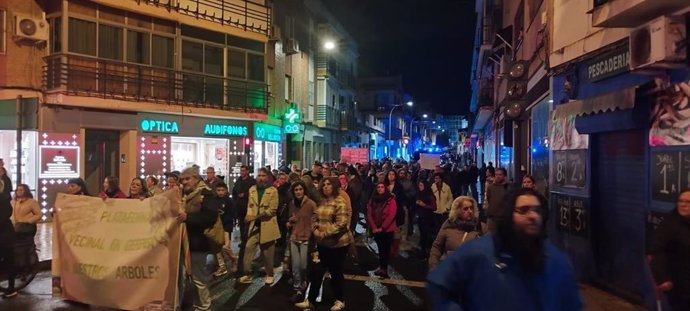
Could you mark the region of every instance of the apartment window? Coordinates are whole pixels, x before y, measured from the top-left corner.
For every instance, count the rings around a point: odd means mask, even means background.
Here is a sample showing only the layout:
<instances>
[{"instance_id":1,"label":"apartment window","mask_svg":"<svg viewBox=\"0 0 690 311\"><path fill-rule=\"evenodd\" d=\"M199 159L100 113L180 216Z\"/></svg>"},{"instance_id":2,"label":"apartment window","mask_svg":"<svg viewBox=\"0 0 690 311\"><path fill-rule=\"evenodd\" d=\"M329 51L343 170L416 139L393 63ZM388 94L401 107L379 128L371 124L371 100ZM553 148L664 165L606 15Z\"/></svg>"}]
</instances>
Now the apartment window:
<instances>
[{"instance_id":1,"label":"apartment window","mask_svg":"<svg viewBox=\"0 0 690 311\"><path fill-rule=\"evenodd\" d=\"M210 74L223 76L223 48L209 45L206 45L204 49L205 53L204 58L204 72Z\"/></svg>"},{"instance_id":2,"label":"apartment window","mask_svg":"<svg viewBox=\"0 0 690 311\"><path fill-rule=\"evenodd\" d=\"M50 53L58 53L62 52L61 29L61 25L62 17L57 17L49 20L50 28L50 42L51 44L50 49ZM4 36L4 30L2 34Z\"/></svg>"},{"instance_id":3,"label":"apartment window","mask_svg":"<svg viewBox=\"0 0 690 311\"><path fill-rule=\"evenodd\" d=\"M127 61L129 62L143 64L149 64L150 40L150 35L147 33L129 30L127 32Z\"/></svg>"},{"instance_id":4,"label":"apartment window","mask_svg":"<svg viewBox=\"0 0 690 311\"><path fill-rule=\"evenodd\" d=\"M152 63L154 66L170 68L174 68L174 39L172 38L161 36L156 35L152 35Z\"/></svg>"},{"instance_id":5,"label":"apartment window","mask_svg":"<svg viewBox=\"0 0 690 311\"><path fill-rule=\"evenodd\" d=\"M203 44L194 42L187 41L183 41L182 48L182 69L190 71L201 72L203 71Z\"/></svg>"},{"instance_id":6,"label":"apartment window","mask_svg":"<svg viewBox=\"0 0 690 311\"><path fill-rule=\"evenodd\" d=\"M249 53L248 56L248 79L256 81L265 81L265 74L264 55L261 55Z\"/></svg>"},{"instance_id":7,"label":"apartment window","mask_svg":"<svg viewBox=\"0 0 690 311\"><path fill-rule=\"evenodd\" d=\"M74 18L69 18L69 37L68 50L71 52L89 55L96 56L96 23L94 22L87 21Z\"/></svg>"},{"instance_id":8,"label":"apartment window","mask_svg":"<svg viewBox=\"0 0 690 311\"><path fill-rule=\"evenodd\" d=\"M6 12L4 9L0 9L0 54L4 54L6 51Z\"/></svg>"},{"instance_id":9,"label":"apartment window","mask_svg":"<svg viewBox=\"0 0 690 311\"><path fill-rule=\"evenodd\" d=\"M121 28L103 24L100 24L98 37L99 57L104 58L116 60L123 60L123 29Z\"/></svg>"},{"instance_id":10,"label":"apartment window","mask_svg":"<svg viewBox=\"0 0 690 311\"><path fill-rule=\"evenodd\" d=\"M228 49L228 76L230 77L244 79L246 76L245 68L246 60L245 52L232 49Z\"/></svg>"},{"instance_id":11,"label":"apartment window","mask_svg":"<svg viewBox=\"0 0 690 311\"><path fill-rule=\"evenodd\" d=\"M290 100L292 97L292 93L293 85L291 76L286 75L285 78L285 100Z\"/></svg>"}]
</instances>

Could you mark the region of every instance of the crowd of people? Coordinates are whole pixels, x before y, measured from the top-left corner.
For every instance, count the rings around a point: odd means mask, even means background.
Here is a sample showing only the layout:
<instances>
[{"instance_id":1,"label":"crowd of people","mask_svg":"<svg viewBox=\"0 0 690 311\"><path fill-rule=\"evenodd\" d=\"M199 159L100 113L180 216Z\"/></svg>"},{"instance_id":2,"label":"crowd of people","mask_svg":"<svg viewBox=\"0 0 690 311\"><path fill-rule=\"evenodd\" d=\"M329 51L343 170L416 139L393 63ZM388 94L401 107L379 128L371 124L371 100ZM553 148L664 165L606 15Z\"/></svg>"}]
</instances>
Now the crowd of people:
<instances>
[{"instance_id":1,"label":"crowd of people","mask_svg":"<svg viewBox=\"0 0 690 311\"><path fill-rule=\"evenodd\" d=\"M436 310L581 310L582 306L574 274L566 256L546 239L547 200L535 187L535 179L528 175L521 176L521 183L509 183L505 169L484 164L479 168L473 163L440 163L432 169L424 169L417 163L384 159L363 163L314 163L310 169L301 170L295 165L289 166L283 161L278 169L260 168L251 176L249 167L243 165L231 188L210 166L202 177L198 166L166 174L165 182L152 177L132 179L126 194L115 175L105 178L98 196L104 199L113 198L143 199L169 191L179 191L183 207L176 220L185 224L191 255L190 279L197 292L193 299L194 310L210 310L212 303L209 287L211 279L233 272L241 284L254 283L259 276L264 284L274 284L274 268L283 266L289 276L294 290L293 303L299 309L313 309L322 288L324 276L328 273L335 300L330 310L344 310L346 298L343 269L348 255L358 261L356 242L371 237L375 241L379 267L371 273L376 277L389 278L389 263L400 253L401 240L412 244L410 237L418 229L419 241L409 251L428 266L428 290ZM1 177L0 204L8 204L0 209L0 254L7 254L14 236L32 238L41 215L27 185L19 185L11 199L11 182L5 173ZM651 248L650 260L658 267L672 238L670 230ZM680 202L674 231L687 229L689 200L685 191ZM67 194L90 195L84 180L75 178L68 181ZM209 238L207 232L220 219L224 232L222 246ZM239 231L239 250L236 255L232 247L232 233ZM675 278L666 274L662 288L671 291ZM216 257L217 267L214 272L207 269L209 255ZM2 256L2 266L11 266L11 256ZM487 300L488 294L510 299ZM11 299L17 292L7 292L4 296Z\"/></svg>"}]
</instances>

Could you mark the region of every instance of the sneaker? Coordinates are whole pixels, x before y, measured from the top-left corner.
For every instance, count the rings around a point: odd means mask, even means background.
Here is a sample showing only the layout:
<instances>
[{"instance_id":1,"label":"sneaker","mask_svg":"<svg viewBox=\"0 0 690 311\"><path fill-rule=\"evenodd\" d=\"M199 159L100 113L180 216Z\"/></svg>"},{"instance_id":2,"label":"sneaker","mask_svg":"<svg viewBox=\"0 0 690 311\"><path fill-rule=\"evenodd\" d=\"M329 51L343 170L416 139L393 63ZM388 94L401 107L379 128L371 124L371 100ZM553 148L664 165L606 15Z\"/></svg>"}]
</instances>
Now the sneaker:
<instances>
[{"instance_id":1,"label":"sneaker","mask_svg":"<svg viewBox=\"0 0 690 311\"><path fill-rule=\"evenodd\" d=\"M213 276L216 277L220 277L228 273L228 271L226 267L224 266L220 266L217 270L217 271L213 273Z\"/></svg>"},{"instance_id":2,"label":"sneaker","mask_svg":"<svg viewBox=\"0 0 690 311\"><path fill-rule=\"evenodd\" d=\"M270 285L272 285L274 282L274 276L266 276L265 279L265 284Z\"/></svg>"},{"instance_id":3,"label":"sneaker","mask_svg":"<svg viewBox=\"0 0 690 311\"><path fill-rule=\"evenodd\" d=\"M16 297L18 294L17 290L12 292L3 294L3 298L7 299L11 299Z\"/></svg>"},{"instance_id":4,"label":"sneaker","mask_svg":"<svg viewBox=\"0 0 690 311\"><path fill-rule=\"evenodd\" d=\"M374 272L375 275L385 279L386 278L390 277L389 276L387 272L380 268Z\"/></svg>"},{"instance_id":5,"label":"sneaker","mask_svg":"<svg viewBox=\"0 0 690 311\"><path fill-rule=\"evenodd\" d=\"M303 302L297 303L296 302L295 307L305 310L308 309L313 309L315 308L313 304L307 299L306 298Z\"/></svg>"},{"instance_id":6,"label":"sneaker","mask_svg":"<svg viewBox=\"0 0 690 311\"><path fill-rule=\"evenodd\" d=\"M341 301L337 300L336 300L334 304L330 309L332 311L339 311L344 309L345 307L345 303Z\"/></svg>"},{"instance_id":7,"label":"sneaker","mask_svg":"<svg viewBox=\"0 0 690 311\"><path fill-rule=\"evenodd\" d=\"M246 275L244 276L242 276L239 280L240 283L244 284L248 284L252 283L253 279L252 276Z\"/></svg>"}]
</instances>

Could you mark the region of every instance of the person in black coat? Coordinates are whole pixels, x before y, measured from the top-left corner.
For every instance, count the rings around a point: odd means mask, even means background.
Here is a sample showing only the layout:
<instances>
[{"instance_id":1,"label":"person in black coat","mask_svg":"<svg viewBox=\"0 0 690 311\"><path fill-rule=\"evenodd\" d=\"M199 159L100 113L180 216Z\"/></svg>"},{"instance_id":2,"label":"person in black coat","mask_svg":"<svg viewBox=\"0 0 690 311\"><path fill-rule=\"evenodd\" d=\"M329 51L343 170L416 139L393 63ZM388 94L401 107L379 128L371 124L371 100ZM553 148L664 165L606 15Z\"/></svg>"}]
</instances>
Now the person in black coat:
<instances>
[{"instance_id":1,"label":"person in black coat","mask_svg":"<svg viewBox=\"0 0 690 311\"><path fill-rule=\"evenodd\" d=\"M256 184L255 179L249 175L249 169L246 165L242 165L240 169L240 175L235 182L232 192L232 197L235 203L236 217L239 225L240 235L239 257L238 262L243 262L244 249L247 239L247 233L246 224L244 220L246 216L249 197L249 189ZM238 274L243 276L242 266L241 263L238 267Z\"/></svg>"},{"instance_id":2,"label":"person in black coat","mask_svg":"<svg viewBox=\"0 0 690 311\"><path fill-rule=\"evenodd\" d=\"M15 272L14 261L14 248L15 234L13 225L11 221L12 210L10 192L6 191L4 182L0 180L0 270L8 274L8 286L7 290L3 295L4 298L13 298L17 296L17 293L14 289Z\"/></svg>"},{"instance_id":3,"label":"person in black coat","mask_svg":"<svg viewBox=\"0 0 690 311\"><path fill-rule=\"evenodd\" d=\"M676 208L665 217L654 234L647 249L647 253L651 268L659 291L667 292L672 311L687 311L690 306L690 190L686 190L678 196Z\"/></svg>"},{"instance_id":4,"label":"person in black coat","mask_svg":"<svg viewBox=\"0 0 690 311\"><path fill-rule=\"evenodd\" d=\"M231 261L236 262L237 258L233 255L231 245L231 234L233 230L236 217L232 199L229 196L227 184L221 181L215 185L214 194L215 194L213 198L210 202L210 209L214 210L220 215L225 233L225 244L223 247L223 251L216 254L216 256L218 263L218 268L214 274L214 276L221 276L227 274L228 270L226 265L224 253L230 257Z\"/></svg>"}]
</instances>

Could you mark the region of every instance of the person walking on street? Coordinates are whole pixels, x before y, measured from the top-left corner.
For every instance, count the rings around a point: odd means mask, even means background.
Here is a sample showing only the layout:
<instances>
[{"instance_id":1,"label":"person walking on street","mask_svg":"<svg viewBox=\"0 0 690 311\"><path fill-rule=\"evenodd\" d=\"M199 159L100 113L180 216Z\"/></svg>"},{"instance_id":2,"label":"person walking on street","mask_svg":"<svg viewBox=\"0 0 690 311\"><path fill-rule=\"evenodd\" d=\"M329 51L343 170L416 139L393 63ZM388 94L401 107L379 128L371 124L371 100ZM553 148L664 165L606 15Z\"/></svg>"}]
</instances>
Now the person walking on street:
<instances>
[{"instance_id":1,"label":"person walking on street","mask_svg":"<svg viewBox=\"0 0 690 311\"><path fill-rule=\"evenodd\" d=\"M453 198L452 191L450 187L447 183L443 182L443 175L440 173L434 173L434 182L431 188L432 192L435 197L436 203L436 209L434 217L434 231L431 235L436 236L440 229L442 225L448 217L448 216Z\"/></svg>"},{"instance_id":2,"label":"person walking on street","mask_svg":"<svg viewBox=\"0 0 690 311\"><path fill-rule=\"evenodd\" d=\"M376 190L369 203L367 209L368 223L377 245L379 261L379 267L373 274L383 278L388 278L388 265L393 239L397 226L395 221L397 210L395 197L388 191L384 183L377 183Z\"/></svg>"},{"instance_id":3,"label":"person walking on street","mask_svg":"<svg viewBox=\"0 0 690 311\"><path fill-rule=\"evenodd\" d=\"M6 191L5 182L0 178L0 271L6 273L8 281L8 286L6 290L3 294L3 298L8 299L13 298L17 296L17 292L14 288L15 274L14 255L15 233L13 224L11 220L13 210L11 204L10 192Z\"/></svg>"},{"instance_id":4,"label":"person walking on street","mask_svg":"<svg viewBox=\"0 0 690 311\"><path fill-rule=\"evenodd\" d=\"M204 233L208 229L212 227L217 219L218 214L212 207L212 202L214 195L210 188L202 181L196 168L191 167L184 170L180 177L183 187L183 197L182 201L184 209L177 217L178 221L185 223L189 244L189 248L191 255L191 264L190 268L192 281L196 289L194 304L195 311L202 311L211 310L212 301L209 288L211 279L211 274L206 263L207 256L211 253L211 243Z\"/></svg>"},{"instance_id":5,"label":"person walking on street","mask_svg":"<svg viewBox=\"0 0 690 311\"><path fill-rule=\"evenodd\" d=\"M274 283L274 269L275 243L281 237L277 222L277 210L279 202L278 194L278 190L270 184L268 176L270 172L265 168L260 168L257 175L256 185L252 186L249 191L249 198L247 214L244 220L247 226L248 234L243 261L244 275L239 280L240 283L248 284L253 281L252 269L251 265L255 255L257 246L259 247L263 256L266 275L264 279L265 284L270 285Z\"/></svg>"},{"instance_id":6,"label":"person walking on street","mask_svg":"<svg viewBox=\"0 0 690 311\"><path fill-rule=\"evenodd\" d=\"M306 275L309 256L310 243L312 239L312 218L317 205L307 194L307 187L305 183L301 181L296 181L291 188L292 199L289 203L289 211L290 217L286 226L290 229L290 251L291 257L294 295L290 300L295 303L304 300L304 294L307 287L307 275Z\"/></svg>"},{"instance_id":7,"label":"person walking on street","mask_svg":"<svg viewBox=\"0 0 690 311\"><path fill-rule=\"evenodd\" d=\"M13 211L12 216L12 221L14 225L16 234L16 239L19 241L26 241L33 245L34 238L37 231L37 224L40 220L42 215L37 201L33 197L28 185L24 184L20 184L15 191L15 196L12 202L12 207Z\"/></svg>"},{"instance_id":8,"label":"person walking on street","mask_svg":"<svg viewBox=\"0 0 690 311\"><path fill-rule=\"evenodd\" d=\"M416 208L416 213L419 218L418 224L420 235L419 245L420 249L420 259L425 260L428 258L429 251L432 244L431 244L434 239L435 226L434 222L435 213L437 208L436 205L436 199L431 190L430 184L423 178L418 181L418 189L415 202Z\"/></svg>"},{"instance_id":9,"label":"person walking on street","mask_svg":"<svg viewBox=\"0 0 690 311\"><path fill-rule=\"evenodd\" d=\"M301 309L313 309L323 281L323 277L327 269L331 277L331 284L336 300L330 310L339 311L345 309L343 267L349 246L352 242L352 237L349 233L349 217L345 201L339 194L340 188L338 177L330 177L323 179L320 185L321 193L324 198L315 211L315 221L312 233L317 244L318 258L310 272L310 287L307 298L302 302L294 305Z\"/></svg>"},{"instance_id":10,"label":"person walking on street","mask_svg":"<svg viewBox=\"0 0 690 311\"><path fill-rule=\"evenodd\" d=\"M479 221L479 213L477 203L473 198L466 196L460 196L453 201L450 213L448 218L442 227L433 243L429 258L429 271L433 270L441 261L445 257L457 249L464 243L484 235L485 230Z\"/></svg>"},{"instance_id":11,"label":"person walking on street","mask_svg":"<svg viewBox=\"0 0 690 311\"><path fill-rule=\"evenodd\" d=\"M685 189L679 196L676 203L676 207L671 213L667 214L654 234L647 249L647 253L653 275L659 292L666 292L672 311L687 311L690 305L690 191Z\"/></svg>"},{"instance_id":12,"label":"person walking on street","mask_svg":"<svg viewBox=\"0 0 690 311\"><path fill-rule=\"evenodd\" d=\"M240 175L236 180L232 192L232 197L235 203L236 213L240 236L240 241L238 259L239 263L244 263L244 252L247 239L247 225L245 221L245 216L246 218L249 199L249 189L256 184L255 179L249 175L249 167L243 164L240 168ZM244 275L243 265L238 263L238 275Z\"/></svg>"},{"instance_id":13,"label":"person walking on street","mask_svg":"<svg viewBox=\"0 0 690 311\"><path fill-rule=\"evenodd\" d=\"M500 210L504 198L509 191L510 187L506 180L507 176L506 177L507 172L504 168L500 167L494 171L495 173L493 183L487 186L487 196L486 200L488 208L487 209L488 224L489 230L493 231L496 227L496 218Z\"/></svg>"},{"instance_id":14,"label":"person walking on street","mask_svg":"<svg viewBox=\"0 0 690 311\"><path fill-rule=\"evenodd\" d=\"M227 184L221 181L222 182L217 183L214 190L213 209L219 213L224 231L224 244L221 251L216 254L216 256L218 263L218 268L213 275L217 277L227 274L228 270L225 258L226 254L229 258L233 267L237 261L237 257L233 255L231 241L231 234L234 227L235 217L233 202L229 195Z\"/></svg>"},{"instance_id":15,"label":"person walking on street","mask_svg":"<svg viewBox=\"0 0 690 311\"><path fill-rule=\"evenodd\" d=\"M574 272L567 256L546 239L545 219L548 209L546 197L531 189L521 189L506 196L502 206L496 212L497 230L480 238L465 242L463 246L453 252L434 269L427 277L427 287L433 306L433 310L512 311L583 311L583 306Z\"/></svg>"}]
</instances>

